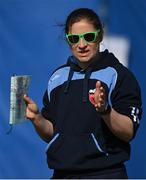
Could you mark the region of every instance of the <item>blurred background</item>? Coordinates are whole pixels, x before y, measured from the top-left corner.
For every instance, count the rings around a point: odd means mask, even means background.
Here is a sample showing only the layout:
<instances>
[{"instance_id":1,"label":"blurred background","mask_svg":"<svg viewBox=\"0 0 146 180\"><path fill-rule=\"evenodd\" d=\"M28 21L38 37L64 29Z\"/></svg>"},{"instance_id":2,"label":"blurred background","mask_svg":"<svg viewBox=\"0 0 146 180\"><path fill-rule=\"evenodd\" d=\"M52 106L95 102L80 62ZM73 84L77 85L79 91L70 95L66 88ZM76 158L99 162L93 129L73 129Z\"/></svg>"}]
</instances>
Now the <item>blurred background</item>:
<instances>
[{"instance_id":1,"label":"blurred background","mask_svg":"<svg viewBox=\"0 0 146 180\"><path fill-rule=\"evenodd\" d=\"M93 9L100 17L104 25L105 34L105 38L101 44L101 50L108 48L115 53L119 60L131 70L135 75L141 87L143 103L143 117L136 138L131 142L132 148L130 161L126 162L129 178L146 178L146 140L145 142L146 133L145 129L146 125L145 117L146 105L146 42L146 20L145 16L146 10L146 0L57 0L0 0L0 178L16 178L20 179L27 178L48 178L52 175L52 170L48 169L46 159L45 151L46 143L42 141L36 133L30 121L15 125L11 133L6 134L10 127L9 122L10 78L13 74L19 75L28 74L32 76L29 90L29 94L38 104L41 109L42 105L42 97L47 85L48 79L53 70L60 65L65 63L70 51L64 37L64 26L67 15L76 8L83 7L87 7Z\"/></svg>"}]
</instances>

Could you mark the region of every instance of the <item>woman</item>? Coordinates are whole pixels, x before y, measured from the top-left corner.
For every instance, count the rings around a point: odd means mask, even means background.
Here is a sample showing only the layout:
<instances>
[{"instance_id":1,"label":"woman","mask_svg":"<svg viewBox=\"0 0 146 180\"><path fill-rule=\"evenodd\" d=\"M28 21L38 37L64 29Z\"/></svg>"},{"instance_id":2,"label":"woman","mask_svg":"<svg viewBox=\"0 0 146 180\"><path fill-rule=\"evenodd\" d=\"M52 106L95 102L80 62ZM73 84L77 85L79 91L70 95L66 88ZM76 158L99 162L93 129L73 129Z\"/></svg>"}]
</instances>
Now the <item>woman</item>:
<instances>
[{"instance_id":1,"label":"woman","mask_svg":"<svg viewBox=\"0 0 146 180\"><path fill-rule=\"evenodd\" d=\"M129 141L133 139L136 133L141 115L141 98L139 86L133 74L118 61L114 55L106 50L101 53L99 47L103 37L103 28L99 18L93 10L86 8L81 8L73 11L67 18L65 26L65 35L72 53L66 64L55 70L49 80L47 89L43 97L44 106L40 113L36 104L27 96L24 97L27 107L26 115L33 123L39 135L48 143L47 150L47 158L48 166L54 170L53 178L87 178L104 179L109 178L114 179L127 178L127 173L124 164L130 157L130 148Z\"/></svg>"}]
</instances>

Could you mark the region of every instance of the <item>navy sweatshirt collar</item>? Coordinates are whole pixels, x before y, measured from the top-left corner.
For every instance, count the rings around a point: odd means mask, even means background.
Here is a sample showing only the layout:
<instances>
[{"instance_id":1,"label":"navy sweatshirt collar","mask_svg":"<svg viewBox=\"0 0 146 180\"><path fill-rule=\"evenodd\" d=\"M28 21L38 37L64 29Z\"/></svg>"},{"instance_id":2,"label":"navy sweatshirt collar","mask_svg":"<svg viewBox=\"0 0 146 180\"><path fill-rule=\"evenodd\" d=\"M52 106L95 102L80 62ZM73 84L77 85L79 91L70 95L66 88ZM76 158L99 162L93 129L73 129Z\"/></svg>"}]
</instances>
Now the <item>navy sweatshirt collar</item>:
<instances>
[{"instance_id":1,"label":"navy sweatshirt collar","mask_svg":"<svg viewBox=\"0 0 146 180\"><path fill-rule=\"evenodd\" d=\"M83 70L78 64L78 60L73 56L71 56L68 58L67 65L70 66L70 69L66 86L64 92L64 93L68 93L70 84L71 81L75 70L79 72L79 71L86 74L85 75L83 82L83 102L87 102L88 98L88 84L90 77L90 76L93 71L98 71L96 70L101 69L109 66L113 66L117 64L119 64L119 62L112 53L109 53L108 50L104 50L106 51L100 52L91 60L91 64L85 69Z\"/></svg>"}]
</instances>

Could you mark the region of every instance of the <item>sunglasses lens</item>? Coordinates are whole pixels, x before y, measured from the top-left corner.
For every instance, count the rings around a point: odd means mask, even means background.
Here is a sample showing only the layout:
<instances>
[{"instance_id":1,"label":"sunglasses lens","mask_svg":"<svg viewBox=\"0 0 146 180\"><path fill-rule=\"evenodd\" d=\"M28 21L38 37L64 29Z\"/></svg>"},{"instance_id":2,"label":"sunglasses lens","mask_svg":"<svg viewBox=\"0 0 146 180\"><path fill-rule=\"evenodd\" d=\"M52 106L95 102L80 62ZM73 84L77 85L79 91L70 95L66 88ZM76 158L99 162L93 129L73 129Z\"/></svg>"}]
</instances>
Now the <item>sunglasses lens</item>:
<instances>
[{"instance_id":1,"label":"sunglasses lens","mask_svg":"<svg viewBox=\"0 0 146 180\"><path fill-rule=\"evenodd\" d=\"M68 41L73 44L76 43L78 43L79 39L79 35L69 35L68 37Z\"/></svg>"},{"instance_id":2,"label":"sunglasses lens","mask_svg":"<svg viewBox=\"0 0 146 180\"><path fill-rule=\"evenodd\" d=\"M83 39L87 42L90 42L95 41L99 31L101 30L98 30L94 32L89 32L82 34L70 34L66 35L67 38L70 44L75 44L79 42L80 40L80 38L85 38Z\"/></svg>"},{"instance_id":3,"label":"sunglasses lens","mask_svg":"<svg viewBox=\"0 0 146 180\"><path fill-rule=\"evenodd\" d=\"M95 33L91 33L93 32L84 34L84 39L88 42L94 41L96 37Z\"/></svg>"}]
</instances>

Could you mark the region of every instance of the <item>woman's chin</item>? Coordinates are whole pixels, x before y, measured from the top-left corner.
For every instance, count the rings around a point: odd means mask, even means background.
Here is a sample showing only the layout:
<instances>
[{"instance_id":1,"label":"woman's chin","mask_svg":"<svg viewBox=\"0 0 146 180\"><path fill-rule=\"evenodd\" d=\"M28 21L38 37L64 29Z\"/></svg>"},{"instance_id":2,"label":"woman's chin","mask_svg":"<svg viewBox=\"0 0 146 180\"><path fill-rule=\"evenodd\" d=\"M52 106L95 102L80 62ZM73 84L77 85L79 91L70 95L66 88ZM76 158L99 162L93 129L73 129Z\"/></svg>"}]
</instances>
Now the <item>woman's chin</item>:
<instances>
[{"instance_id":1,"label":"woman's chin","mask_svg":"<svg viewBox=\"0 0 146 180\"><path fill-rule=\"evenodd\" d=\"M78 60L83 63L85 62L86 63L90 61L91 57L85 56L81 56L77 58L79 59Z\"/></svg>"}]
</instances>

